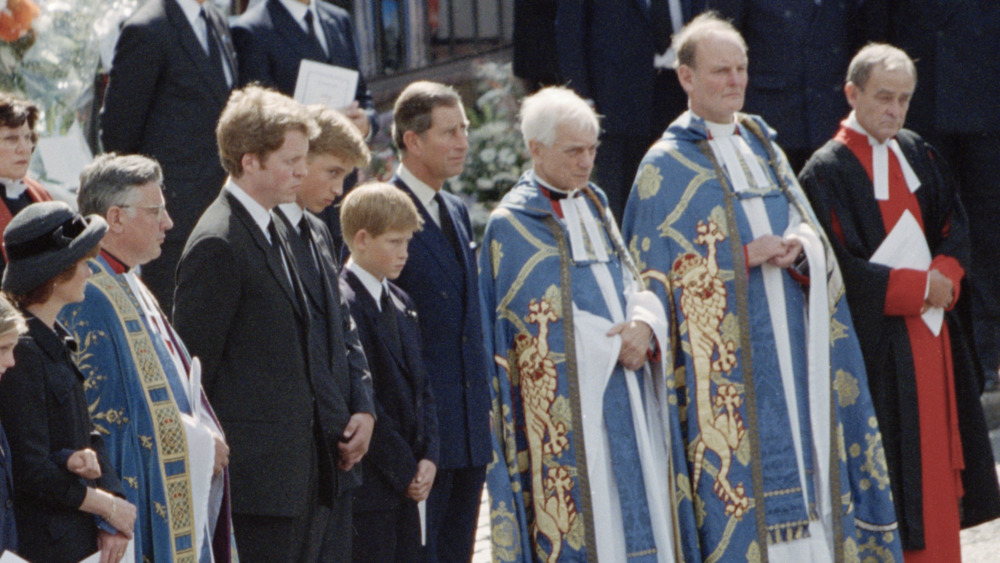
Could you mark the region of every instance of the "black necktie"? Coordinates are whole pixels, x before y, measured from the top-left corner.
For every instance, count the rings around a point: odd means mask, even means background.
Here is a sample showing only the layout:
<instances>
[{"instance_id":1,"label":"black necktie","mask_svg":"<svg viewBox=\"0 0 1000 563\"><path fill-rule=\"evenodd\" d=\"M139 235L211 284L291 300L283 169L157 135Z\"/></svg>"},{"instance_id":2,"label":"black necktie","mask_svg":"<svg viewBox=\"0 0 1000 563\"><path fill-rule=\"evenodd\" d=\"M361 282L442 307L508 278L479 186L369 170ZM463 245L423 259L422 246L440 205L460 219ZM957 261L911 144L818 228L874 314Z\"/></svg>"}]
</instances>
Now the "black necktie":
<instances>
[{"instance_id":1,"label":"black necktie","mask_svg":"<svg viewBox=\"0 0 1000 563\"><path fill-rule=\"evenodd\" d=\"M454 251L460 263L463 258L456 230L446 206L443 198L440 193L436 193L434 198L438 205L440 224L441 229Z\"/></svg>"},{"instance_id":2,"label":"black necktie","mask_svg":"<svg viewBox=\"0 0 1000 563\"><path fill-rule=\"evenodd\" d=\"M381 312L380 313L380 323L382 326L382 331L390 345L398 352L402 352L395 306L390 297L387 288L383 285L380 301Z\"/></svg>"},{"instance_id":3,"label":"black necktie","mask_svg":"<svg viewBox=\"0 0 1000 563\"><path fill-rule=\"evenodd\" d=\"M200 16L205 22L207 39L209 64L213 71L217 73L219 78L228 85L228 81L226 78L220 49L214 28L203 6L200 11Z\"/></svg>"},{"instance_id":4,"label":"black necktie","mask_svg":"<svg viewBox=\"0 0 1000 563\"><path fill-rule=\"evenodd\" d=\"M318 38L313 23L313 15L311 10L308 10L303 18L306 24L308 37L311 43L326 57L326 52Z\"/></svg>"}]
</instances>

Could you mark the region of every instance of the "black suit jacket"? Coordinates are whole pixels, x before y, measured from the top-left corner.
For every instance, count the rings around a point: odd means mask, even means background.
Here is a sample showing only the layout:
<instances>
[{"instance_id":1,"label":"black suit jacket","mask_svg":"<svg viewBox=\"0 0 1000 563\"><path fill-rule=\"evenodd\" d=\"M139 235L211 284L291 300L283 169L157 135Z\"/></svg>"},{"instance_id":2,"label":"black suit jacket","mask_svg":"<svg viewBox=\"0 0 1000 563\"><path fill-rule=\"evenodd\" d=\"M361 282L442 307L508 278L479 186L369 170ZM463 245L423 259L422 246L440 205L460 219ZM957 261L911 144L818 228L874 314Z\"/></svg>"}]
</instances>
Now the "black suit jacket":
<instances>
[{"instance_id":1,"label":"black suit jacket","mask_svg":"<svg viewBox=\"0 0 1000 563\"><path fill-rule=\"evenodd\" d=\"M189 22L175 0L149 0L124 22L117 44L101 116L101 140L105 150L128 154L137 153L155 158L163 166L166 204L176 225L167 234L168 240L183 244L199 217L217 195L225 179L220 163L214 128L231 92L225 78L213 69ZM207 1L204 6L221 41L221 49L233 72L233 81L239 80L236 59L225 18Z\"/></svg>"},{"instance_id":2,"label":"black suit jacket","mask_svg":"<svg viewBox=\"0 0 1000 563\"><path fill-rule=\"evenodd\" d=\"M79 510L89 484L123 497L121 482L107 456L103 440L93 426L83 390L84 377L71 358L67 345L68 333L57 324L58 333L48 328L38 318L28 315L28 333L21 336L15 351L16 364L0 380L0 413L10 444L10 454L15 486L14 505L18 529L19 554L31 561L76 562L97 550L97 529L94 516ZM103 475L94 483L88 483L66 469L67 454L88 447L96 451Z\"/></svg>"},{"instance_id":3,"label":"black suit jacket","mask_svg":"<svg viewBox=\"0 0 1000 563\"><path fill-rule=\"evenodd\" d=\"M321 303L319 315L313 310L312 322L326 322L327 343L310 343L311 353L330 353L330 358L321 365L329 365L328 373L317 373L315 368L321 362L311 361L311 377L320 424L325 434L334 437L340 436L351 415L357 413L376 413L373 398L372 380L365 355L347 302L340 293L338 273L339 268L332 251L333 243L329 231L320 219L306 212L306 215L321 271L322 288L315 288L306 283L302 284L310 303ZM362 479L361 465L357 465L348 472L335 471L335 489L338 494L361 485ZM297 236L297 231L279 209L273 213L281 219L286 238ZM333 457L337 457L337 440L333 439L327 444ZM306 266L300 261L297 265L300 270ZM317 289L320 293L309 295Z\"/></svg>"},{"instance_id":4,"label":"black suit jacket","mask_svg":"<svg viewBox=\"0 0 1000 563\"><path fill-rule=\"evenodd\" d=\"M275 88L289 96L294 94L300 63L304 59L312 60L356 70L359 66L356 44L349 14L345 10L321 0L315 0L321 26L324 32L329 56L309 40L307 34L278 0L267 0L255 6L236 19L232 29L233 39L240 58L240 83L245 84L256 81ZM359 76L355 99L368 114L373 136L377 131L377 121L371 94L363 77Z\"/></svg>"},{"instance_id":5,"label":"black suit jacket","mask_svg":"<svg viewBox=\"0 0 1000 563\"><path fill-rule=\"evenodd\" d=\"M392 283L388 284L393 296L398 329L400 348L395 346L385 327L379 323L380 312L374 299L354 273L345 268L341 273L342 292L358 325L358 333L369 360L375 387L375 405L378 418L368 452L363 460L365 483L354 495L354 509L361 511L393 509L406 499L405 492L416 473L418 461L425 459L437 464L439 449L435 404L420 352L420 331L414 306L406 294Z\"/></svg>"},{"instance_id":6,"label":"black suit jacket","mask_svg":"<svg viewBox=\"0 0 1000 563\"><path fill-rule=\"evenodd\" d=\"M309 475L314 463L314 394L309 380L305 337L308 333L308 312L303 309L280 258L271 250L268 240L242 204L225 189L203 214L187 243L178 267L173 325L194 356L200 357L203 367L203 386L225 431L231 451L230 475L233 513L289 517L299 516L315 499L308 498ZM290 279L298 283L293 262Z\"/></svg>"}]
</instances>

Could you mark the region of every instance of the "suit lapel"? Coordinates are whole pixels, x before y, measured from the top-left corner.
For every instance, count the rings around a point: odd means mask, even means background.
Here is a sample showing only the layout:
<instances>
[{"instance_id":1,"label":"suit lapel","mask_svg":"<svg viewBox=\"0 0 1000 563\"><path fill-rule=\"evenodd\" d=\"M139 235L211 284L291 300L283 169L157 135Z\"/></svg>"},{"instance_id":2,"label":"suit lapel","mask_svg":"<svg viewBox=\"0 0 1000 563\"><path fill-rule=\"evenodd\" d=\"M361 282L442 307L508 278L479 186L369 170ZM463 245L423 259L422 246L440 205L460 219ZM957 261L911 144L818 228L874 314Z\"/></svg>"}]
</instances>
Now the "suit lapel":
<instances>
[{"instance_id":1,"label":"suit lapel","mask_svg":"<svg viewBox=\"0 0 1000 563\"><path fill-rule=\"evenodd\" d=\"M191 61L198 69L198 74L211 92L223 102L228 98L229 89L225 83L224 77L219 77L215 69L209 63L209 58L197 37L187 18L175 0L164 0L164 5L167 17L171 24L175 29L181 45Z\"/></svg>"},{"instance_id":2,"label":"suit lapel","mask_svg":"<svg viewBox=\"0 0 1000 563\"><path fill-rule=\"evenodd\" d=\"M234 196L224 189L223 193L234 216L242 222L250 237L265 257L265 262L269 271L281 287L282 291L292 304L297 315L302 316L294 290L290 284L289 277L286 273L279 253L273 251L270 244L264 234L245 208Z\"/></svg>"},{"instance_id":3,"label":"suit lapel","mask_svg":"<svg viewBox=\"0 0 1000 563\"><path fill-rule=\"evenodd\" d=\"M308 35L286 9L282 6L278 0L268 0L267 7L276 31L285 38L283 45L291 45L300 58L324 62L328 62L328 57L310 40Z\"/></svg>"},{"instance_id":4,"label":"suit lapel","mask_svg":"<svg viewBox=\"0 0 1000 563\"><path fill-rule=\"evenodd\" d=\"M406 369L406 364L401 350L397 350L386 336L384 332L385 328L379 322L380 311L375 299L353 271L347 269L347 280L349 285L355 293L355 299L360 299L369 325L375 327L374 334L375 338L390 354L396 363ZM400 321L400 316L397 308L397 321ZM397 326L401 326L399 322L397 322Z\"/></svg>"},{"instance_id":5,"label":"suit lapel","mask_svg":"<svg viewBox=\"0 0 1000 563\"><path fill-rule=\"evenodd\" d=\"M441 268L453 271L457 269L460 276L452 275L445 276L461 295L464 291L465 265L460 262L447 238L441 229L429 214L416 196L402 180L397 177L394 181L396 185L410 196L423 218L423 228L414 234L411 244L416 244L425 248L427 253L431 255ZM445 208L441 208L440 212L446 212ZM458 223L454 223L458 232ZM463 252L463 261L465 257Z\"/></svg>"}]
</instances>

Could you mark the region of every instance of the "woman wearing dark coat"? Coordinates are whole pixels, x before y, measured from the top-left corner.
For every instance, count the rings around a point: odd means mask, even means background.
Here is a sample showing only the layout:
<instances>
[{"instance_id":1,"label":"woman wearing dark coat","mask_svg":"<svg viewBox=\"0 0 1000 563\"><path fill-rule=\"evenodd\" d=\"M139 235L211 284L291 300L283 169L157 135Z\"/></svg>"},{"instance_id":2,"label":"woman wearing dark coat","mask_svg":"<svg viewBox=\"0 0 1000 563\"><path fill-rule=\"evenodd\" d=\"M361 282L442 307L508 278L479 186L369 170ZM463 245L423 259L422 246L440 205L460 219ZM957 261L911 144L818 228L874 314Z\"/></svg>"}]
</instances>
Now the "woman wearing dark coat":
<instances>
[{"instance_id":1,"label":"woman wearing dark coat","mask_svg":"<svg viewBox=\"0 0 1000 563\"><path fill-rule=\"evenodd\" d=\"M14 485L14 511L17 523L19 554L32 562L75 563L101 549L103 562L118 563L132 535L136 508L124 500L119 478L107 459L103 441L92 425L83 390L84 377L70 356L75 344L55 318L65 304L82 301L90 271L85 259L95 255L108 225L97 215L85 219L60 201L29 205L11 221L4 233L4 246L8 260L1 287L25 315L28 329L14 350L15 364L0 380L0 416L9 439Z\"/></svg>"}]
</instances>

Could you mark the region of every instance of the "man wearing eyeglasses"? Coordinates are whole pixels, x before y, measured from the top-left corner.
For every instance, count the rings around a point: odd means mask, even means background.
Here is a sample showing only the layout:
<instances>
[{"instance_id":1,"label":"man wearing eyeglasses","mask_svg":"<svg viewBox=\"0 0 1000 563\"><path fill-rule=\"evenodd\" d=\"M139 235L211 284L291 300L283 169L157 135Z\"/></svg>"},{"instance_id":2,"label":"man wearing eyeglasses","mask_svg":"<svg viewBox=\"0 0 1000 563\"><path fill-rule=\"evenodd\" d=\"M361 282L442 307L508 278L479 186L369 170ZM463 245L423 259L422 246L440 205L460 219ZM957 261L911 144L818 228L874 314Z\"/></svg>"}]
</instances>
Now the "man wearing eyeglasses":
<instances>
[{"instance_id":1,"label":"man wearing eyeglasses","mask_svg":"<svg viewBox=\"0 0 1000 563\"><path fill-rule=\"evenodd\" d=\"M189 354L144 283L136 276L136 269L159 256L166 232L174 226L164 204L162 170L156 161L140 155L119 156L112 153L99 156L82 171L78 203L82 214L98 214L105 218L110 228L101 242L101 254L89 263L93 274L87 284L85 301L63 309L60 320L80 343L77 360L88 381L85 390L94 425L104 437L112 464L121 476L127 499L137 507L138 514L134 545L136 561L230 561L230 529L225 495L229 450L213 412L199 385Z\"/></svg>"},{"instance_id":2,"label":"man wearing eyeglasses","mask_svg":"<svg viewBox=\"0 0 1000 563\"><path fill-rule=\"evenodd\" d=\"M37 135L34 129L39 116L39 109L34 103L17 98L7 93L0 92L0 245L3 241L2 232L14 216L31 203L52 200L51 196L42 185L26 176L32 154L36 145ZM0 254L0 276L6 265L6 254Z\"/></svg>"}]
</instances>

